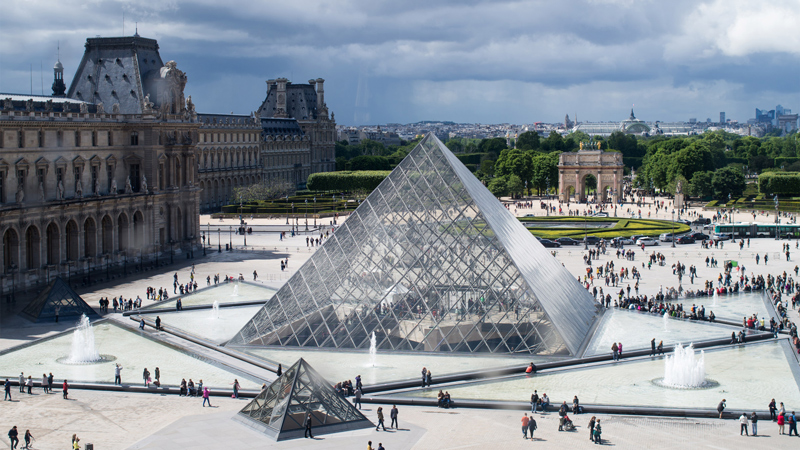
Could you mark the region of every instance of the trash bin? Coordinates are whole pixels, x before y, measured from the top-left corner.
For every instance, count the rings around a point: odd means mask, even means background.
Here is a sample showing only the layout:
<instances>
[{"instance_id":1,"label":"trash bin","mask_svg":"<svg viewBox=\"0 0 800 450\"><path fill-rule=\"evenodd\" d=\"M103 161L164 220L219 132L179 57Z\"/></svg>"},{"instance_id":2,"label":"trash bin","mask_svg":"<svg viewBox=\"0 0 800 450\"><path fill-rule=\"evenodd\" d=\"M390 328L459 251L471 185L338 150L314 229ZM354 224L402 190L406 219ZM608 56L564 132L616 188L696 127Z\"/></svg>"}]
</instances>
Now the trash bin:
<instances>
[{"instance_id":1,"label":"trash bin","mask_svg":"<svg viewBox=\"0 0 800 450\"><path fill-rule=\"evenodd\" d=\"M92 443L89 443L85 444L85 450L93 450L93 445Z\"/></svg>"}]
</instances>

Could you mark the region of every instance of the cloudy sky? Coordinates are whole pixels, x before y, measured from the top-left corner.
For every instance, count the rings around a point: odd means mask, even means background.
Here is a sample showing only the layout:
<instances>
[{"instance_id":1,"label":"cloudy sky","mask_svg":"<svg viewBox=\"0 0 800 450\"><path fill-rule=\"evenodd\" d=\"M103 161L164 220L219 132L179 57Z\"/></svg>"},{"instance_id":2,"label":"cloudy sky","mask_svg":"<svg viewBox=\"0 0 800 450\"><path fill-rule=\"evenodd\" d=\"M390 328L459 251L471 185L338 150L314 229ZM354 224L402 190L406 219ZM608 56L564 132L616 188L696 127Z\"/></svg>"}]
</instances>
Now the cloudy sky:
<instances>
[{"instance_id":1,"label":"cloudy sky","mask_svg":"<svg viewBox=\"0 0 800 450\"><path fill-rule=\"evenodd\" d=\"M256 109L265 95L266 79L284 76L299 83L318 76L326 79L326 102L340 124L350 125L431 120L489 123L560 122L567 113L583 121L618 120L627 117L633 104L639 119L663 121L712 118L717 121L720 111L741 122L754 116L754 107L773 109L778 103L799 113L800 0L561 0L535 1L426 0L54 0L0 1L0 92L30 93L32 65L34 94L42 92L40 67L44 67L44 91L48 94L59 41L68 85L81 58L86 37L122 35L125 15L125 35L133 34L135 21L141 36L158 39L163 60L175 60L190 78L186 88L200 111L248 113Z\"/></svg>"}]
</instances>

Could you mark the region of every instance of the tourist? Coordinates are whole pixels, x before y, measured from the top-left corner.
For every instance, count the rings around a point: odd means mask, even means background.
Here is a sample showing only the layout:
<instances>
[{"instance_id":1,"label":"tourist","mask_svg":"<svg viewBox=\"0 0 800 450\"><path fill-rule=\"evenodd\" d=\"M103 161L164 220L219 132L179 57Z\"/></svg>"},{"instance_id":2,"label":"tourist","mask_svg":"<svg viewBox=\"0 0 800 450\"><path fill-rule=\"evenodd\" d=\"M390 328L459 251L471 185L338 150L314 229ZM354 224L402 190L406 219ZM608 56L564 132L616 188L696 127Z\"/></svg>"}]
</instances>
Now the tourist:
<instances>
[{"instance_id":1,"label":"tourist","mask_svg":"<svg viewBox=\"0 0 800 450\"><path fill-rule=\"evenodd\" d=\"M255 269L253 273L254 281L258 280L257 279L258 275L256 270Z\"/></svg>"},{"instance_id":2,"label":"tourist","mask_svg":"<svg viewBox=\"0 0 800 450\"><path fill-rule=\"evenodd\" d=\"M427 374L427 370L426 367L423 367L422 370L422 386L423 388L426 387Z\"/></svg>"},{"instance_id":3,"label":"tourist","mask_svg":"<svg viewBox=\"0 0 800 450\"><path fill-rule=\"evenodd\" d=\"M719 404L718 403L717 410L719 414L719 418L722 419L723 417L723 412L726 406L726 399L722 399L722 400Z\"/></svg>"},{"instance_id":4,"label":"tourist","mask_svg":"<svg viewBox=\"0 0 800 450\"><path fill-rule=\"evenodd\" d=\"M62 388L63 399L68 399L68 390L69 388L68 381L65 379L63 383Z\"/></svg>"},{"instance_id":5,"label":"tourist","mask_svg":"<svg viewBox=\"0 0 800 450\"><path fill-rule=\"evenodd\" d=\"M601 435L602 431L600 421L600 419L597 419L596 422L594 429L594 443L597 444L601 444L602 442Z\"/></svg>"},{"instance_id":6,"label":"tourist","mask_svg":"<svg viewBox=\"0 0 800 450\"><path fill-rule=\"evenodd\" d=\"M31 442L36 439L32 436L32 435L29 429L25 432L24 438L25 442L25 447L23 448L27 449L31 448Z\"/></svg>"},{"instance_id":7,"label":"tourist","mask_svg":"<svg viewBox=\"0 0 800 450\"><path fill-rule=\"evenodd\" d=\"M203 401L203 405L202 405L204 408L207 402L209 407L213 407L212 406L210 402L210 391L208 387L204 387L202 391Z\"/></svg>"},{"instance_id":8,"label":"tourist","mask_svg":"<svg viewBox=\"0 0 800 450\"><path fill-rule=\"evenodd\" d=\"M310 412L307 412L306 414L304 423L305 429L304 437L313 439L314 438L312 432L312 416Z\"/></svg>"},{"instance_id":9,"label":"tourist","mask_svg":"<svg viewBox=\"0 0 800 450\"><path fill-rule=\"evenodd\" d=\"M280 363L279 363L276 374L279 378L282 374L282 367Z\"/></svg>"},{"instance_id":10,"label":"tourist","mask_svg":"<svg viewBox=\"0 0 800 450\"><path fill-rule=\"evenodd\" d=\"M750 419L752 435L755 436L757 435L757 424L758 418L756 412L752 412L749 419Z\"/></svg>"},{"instance_id":11,"label":"tourist","mask_svg":"<svg viewBox=\"0 0 800 450\"><path fill-rule=\"evenodd\" d=\"M80 439L76 436L73 436L73 440L72 444L73 450L80 450L80 442L79 444Z\"/></svg>"},{"instance_id":12,"label":"tourist","mask_svg":"<svg viewBox=\"0 0 800 450\"><path fill-rule=\"evenodd\" d=\"M373 450L372 446L372 442L370 441L368 441L368 445L367 450Z\"/></svg>"},{"instance_id":13,"label":"tourist","mask_svg":"<svg viewBox=\"0 0 800 450\"><path fill-rule=\"evenodd\" d=\"M391 423L390 428L398 429L398 408L394 404L390 412Z\"/></svg>"},{"instance_id":14,"label":"tourist","mask_svg":"<svg viewBox=\"0 0 800 450\"><path fill-rule=\"evenodd\" d=\"M240 385L237 378L236 378L232 384L233 388L233 393L232 398L237 399L239 398L239 391Z\"/></svg>"},{"instance_id":15,"label":"tourist","mask_svg":"<svg viewBox=\"0 0 800 450\"><path fill-rule=\"evenodd\" d=\"M529 366L526 369L526 374L535 374L537 370L536 367L532 361Z\"/></svg>"},{"instance_id":16,"label":"tourist","mask_svg":"<svg viewBox=\"0 0 800 450\"><path fill-rule=\"evenodd\" d=\"M748 429L748 419L747 414L743 412L740 417L739 419L740 425L740 436L743 434L749 436Z\"/></svg>"},{"instance_id":17,"label":"tourist","mask_svg":"<svg viewBox=\"0 0 800 450\"><path fill-rule=\"evenodd\" d=\"M358 387L355 392L354 405L355 408L357 406L359 410L362 408L361 397L362 399L362 390Z\"/></svg>"},{"instance_id":18,"label":"tourist","mask_svg":"<svg viewBox=\"0 0 800 450\"><path fill-rule=\"evenodd\" d=\"M54 377L51 371L48 376L48 392L52 394Z\"/></svg>"},{"instance_id":19,"label":"tourist","mask_svg":"<svg viewBox=\"0 0 800 450\"><path fill-rule=\"evenodd\" d=\"M531 397L531 413L536 413L536 410L539 402L539 398L537 390L535 390Z\"/></svg>"},{"instance_id":20,"label":"tourist","mask_svg":"<svg viewBox=\"0 0 800 450\"><path fill-rule=\"evenodd\" d=\"M121 385L121 370L124 368L118 363L117 363L114 370L115 376L115 380L114 384L117 385Z\"/></svg>"},{"instance_id":21,"label":"tourist","mask_svg":"<svg viewBox=\"0 0 800 450\"><path fill-rule=\"evenodd\" d=\"M386 431L384 421L384 416L382 407L378 407L377 411L378 423L376 427L376 431L380 431L378 429L382 427L384 431Z\"/></svg>"},{"instance_id":22,"label":"tourist","mask_svg":"<svg viewBox=\"0 0 800 450\"><path fill-rule=\"evenodd\" d=\"M195 385L192 379L190 378L188 383L187 386L188 392L188 396L193 396L193 397L197 395L197 392L195 388Z\"/></svg>"},{"instance_id":23,"label":"tourist","mask_svg":"<svg viewBox=\"0 0 800 450\"><path fill-rule=\"evenodd\" d=\"M362 388L363 387L361 379L361 374L357 375L355 379L356 381L356 385L355 385L357 390Z\"/></svg>"},{"instance_id":24,"label":"tourist","mask_svg":"<svg viewBox=\"0 0 800 450\"><path fill-rule=\"evenodd\" d=\"M160 316L157 316L156 320L155 321L155 327L158 331L162 330L161 325L161 321Z\"/></svg>"},{"instance_id":25,"label":"tourist","mask_svg":"<svg viewBox=\"0 0 800 450\"><path fill-rule=\"evenodd\" d=\"M546 393L543 393L542 397L541 398L541 409L543 413L546 412L546 408L550 405L549 398Z\"/></svg>"},{"instance_id":26,"label":"tourist","mask_svg":"<svg viewBox=\"0 0 800 450\"><path fill-rule=\"evenodd\" d=\"M530 438L533 442L534 439L534 432L537 428L537 425L535 420L533 416L531 416L528 425L528 429L530 437Z\"/></svg>"},{"instance_id":27,"label":"tourist","mask_svg":"<svg viewBox=\"0 0 800 450\"><path fill-rule=\"evenodd\" d=\"M779 433L779 435L784 435L785 417L784 413L778 413L777 418L777 422Z\"/></svg>"},{"instance_id":28,"label":"tourist","mask_svg":"<svg viewBox=\"0 0 800 450\"><path fill-rule=\"evenodd\" d=\"M139 328L140 330L144 330L145 326L145 321L143 317L140 321Z\"/></svg>"},{"instance_id":29,"label":"tourist","mask_svg":"<svg viewBox=\"0 0 800 450\"><path fill-rule=\"evenodd\" d=\"M623 346L621 342L619 342L618 345L618 356L617 360L622 357L623 350Z\"/></svg>"},{"instance_id":30,"label":"tourist","mask_svg":"<svg viewBox=\"0 0 800 450\"><path fill-rule=\"evenodd\" d=\"M185 378L182 378L179 389L179 396L186 396L187 394L187 384Z\"/></svg>"},{"instance_id":31,"label":"tourist","mask_svg":"<svg viewBox=\"0 0 800 450\"><path fill-rule=\"evenodd\" d=\"M21 372L19 376L19 391L20 393L24 393L25 382L25 378L23 372Z\"/></svg>"},{"instance_id":32,"label":"tourist","mask_svg":"<svg viewBox=\"0 0 800 450\"><path fill-rule=\"evenodd\" d=\"M798 436L797 425L796 416L794 411L793 410L790 414L785 417L788 422L789 426L789 436L792 436L793 431L795 436Z\"/></svg>"},{"instance_id":33,"label":"tourist","mask_svg":"<svg viewBox=\"0 0 800 450\"><path fill-rule=\"evenodd\" d=\"M161 375L159 367L157 367L156 366L154 375L155 377L155 381L154 383L157 387L160 386L160 375Z\"/></svg>"},{"instance_id":34,"label":"tourist","mask_svg":"<svg viewBox=\"0 0 800 450\"><path fill-rule=\"evenodd\" d=\"M784 403L782 402L780 402L780 406L779 411L778 409L779 414L784 414L785 416L785 410Z\"/></svg>"},{"instance_id":35,"label":"tourist","mask_svg":"<svg viewBox=\"0 0 800 450\"><path fill-rule=\"evenodd\" d=\"M32 390L33 386L32 376L29 375L26 381L27 392L30 396L32 394Z\"/></svg>"},{"instance_id":36,"label":"tourist","mask_svg":"<svg viewBox=\"0 0 800 450\"><path fill-rule=\"evenodd\" d=\"M13 426L9 432L8 431L8 436L10 441L11 449L12 450L16 449L19 442L18 435L17 426Z\"/></svg>"},{"instance_id":37,"label":"tourist","mask_svg":"<svg viewBox=\"0 0 800 450\"><path fill-rule=\"evenodd\" d=\"M618 359L618 346L616 342L614 342L611 347L612 353L612 359L613 361L617 361Z\"/></svg>"},{"instance_id":38,"label":"tourist","mask_svg":"<svg viewBox=\"0 0 800 450\"><path fill-rule=\"evenodd\" d=\"M4 384L4 390L5 394L4 397L4 401L13 401L11 395L11 386L8 378L6 378Z\"/></svg>"},{"instance_id":39,"label":"tourist","mask_svg":"<svg viewBox=\"0 0 800 450\"><path fill-rule=\"evenodd\" d=\"M774 423L777 419L777 411L776 402L774 398L773 398L769 404L768 406L770 413L770 418Z\"/></svg>"},{"instance_id":40,"label":"tourist","mask_svg":"<svg viewBox=\"0 0 800 450\"><path fill-rule=\"evenodd\" d=\"M521 419L521 426L523 435L523 439L527 439L528 429L529 422L530 420L526 412L524 415Z\"/></svg>"},{"instance_id":41,"label":"tourist","mask_svg":"<svg viewBox=\"0 0 800 450\"><path fill-rule=\"evenodd\" d=\"M589 435L590 441L593 440L595 424L596 424L596 417L592 416L590 420L588 425L590 436Z\"/></svg>"},{"instance_id":42,"label":"tourist","mask_svg":"<svg viewBox=\"0 0 800 450\"><path fill-rule=\"evenodd\" d=\"M580 411L579 400L577 396L574 396L573 401L573 413L576 414L576 415L580 413Z\"/></svg>"},{"instance_id":43,"label":"tourist","mask_svg":"<svg viewBox=\"0 0 800 450\"><path fill-rule=\"evenodd\" d=\"M429 370L428 369L426 376L426 382L428 387L430 387L432 384L432 372Z\"/></svg>"},{"instance_id":44,"label":"tourist","mask_svg":"<svg viewBox=\"0 0 800 450\"><path fill-rule=\"evenodd\" d=\"M143 378L145 387L149 387L150 379L150 373L147 368L144 368L143 373Z\"/></svg>"},{"instance_id":45,"label":"tourist","mask_svg":"<svg viewBox=\"0 0 800 450\"><path fill-rule=\"evenodd\" d=\"M382 444L383 443L379 443L379 444L376 450L385 450L385 449Z\"/></svg>"},{"instance_id":46,"label":"tourist","mask_svg":"<svg viewBox=\"0 0 800 450\"><path fill-rule=\"evenodd\" d=\"M650 356L655 356L656 354L656 345L655 338L652 338L651 343L651 349Z\"/></svg>"},{"instance_id":47,"label":"tourist","mask_svg":"<svg viewBox=\"0 0 800 450\"><path fill-rule=\"evenodd\" d=\"M49 393L49 389L47 381L47 375L43 373L41 385L45 394Z\"/></svg>"}]
</instances>

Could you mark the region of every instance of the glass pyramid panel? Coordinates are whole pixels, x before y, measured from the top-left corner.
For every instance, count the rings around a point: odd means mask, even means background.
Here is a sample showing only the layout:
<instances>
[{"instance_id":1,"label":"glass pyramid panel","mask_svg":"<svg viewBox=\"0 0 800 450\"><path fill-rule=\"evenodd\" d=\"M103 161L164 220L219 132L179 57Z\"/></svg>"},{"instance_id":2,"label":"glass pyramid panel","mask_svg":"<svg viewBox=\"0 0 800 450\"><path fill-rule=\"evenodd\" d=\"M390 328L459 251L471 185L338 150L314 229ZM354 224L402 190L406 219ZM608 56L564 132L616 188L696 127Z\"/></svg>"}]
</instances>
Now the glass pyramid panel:
<instances>
[{"instance_id":1,"label":"glass pyramid panel","mask_svg":"<svg viewBox=\"0 0 800 450\"><path fill-rule=\"evenodd\" d=\"M55 320L57 310L59 318L78 317L84 314L91 318L98 317L97 313L60 277L56 277L47 289L41 293L38 297L26 306L22 313L26 317L35 322Z\"/></svg>"},{"instance_id":2,"label":"glass pyramid panel","mask_svg":"<svg viewBox=\"0 0 800 450\"><path fill-rule=\"evenodd\" d=\"M316 434L370 427L374 425L344 398L337 394L328 382L323 378L305 361L301 358L240 411L240 415L253 421L266 433L279 440L297 437L303 432L307 415L312 416L312 426Z\"/></svg>"},{"instance_id":3,"label":"glass pyramid panel","mask_svg":"<svg viewBox=\"0 0 800 450\"><path fill-rule=\"evenodd\" d=\"M507 354L576 355L585 347L589 331L599 314L590 295L434 135L427 136L368 197L228 345L327 347L368 350L373 332L379 351L468 352Z\"/></svg>"}]
</instances>

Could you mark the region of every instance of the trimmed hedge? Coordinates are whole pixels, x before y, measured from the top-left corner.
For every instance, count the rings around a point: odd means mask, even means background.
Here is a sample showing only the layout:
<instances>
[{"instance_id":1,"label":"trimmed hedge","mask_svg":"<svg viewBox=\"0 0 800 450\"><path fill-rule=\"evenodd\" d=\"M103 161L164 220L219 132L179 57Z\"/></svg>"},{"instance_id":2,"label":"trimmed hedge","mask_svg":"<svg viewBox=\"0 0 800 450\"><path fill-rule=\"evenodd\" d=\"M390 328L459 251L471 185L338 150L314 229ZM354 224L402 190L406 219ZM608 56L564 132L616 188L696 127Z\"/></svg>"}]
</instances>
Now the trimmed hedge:
<instances>
[{"instance_id":1,"label":"trimmed hedge","mask_svg":"<svg viewBox=\"0 0 800 450\"><path fill-rule=\"evenodd\" d=\"M783 165L788 166L799 161L800 161L800 157L777 157L775 158L774 159L774 167L779 167Z\"/></svg>"},{"instance_id":2,"label":"trimmed hedge","mask_svg":"<svg viewBox=\"0 0 800 450\"><path fill-rule=\"evenodd\" d=\"M634 235L642 235L655 236L673 231L677 234L689 232L691 227L683 224L660 220L644 219L630 219L610 217L604 218L595 217L587 218L586 222L616 222L615 226L608 228L597 228L585 229L578 225L584 221L580 216L563 216L555 217L519 218L522 223L549 222L576 222L576 227L564 228L540 227L528 228L531 233L542 238L553 239L561 237L570 237L581 240L585 234L596 236L605 239L617 237L626 237Z\"/></svg>"},{"instance_id":3,"label":"trimmed hedge","mask_svg":"<svg viewBox=\"0 0 800 450\"><path fill-rule=\"evenodd\" d=\"M638 168L642 165L643 161L643 157L623 157L623 164L628 167L634 168Z\"/></svg>"},{"instance_id":4,"label":"trimmed hedge","mask_svg":"<svg viewBox=\"0 0 800 450\"><path fill-rule=\"evenodd\" d=\"M361 190L370 192L376 188L385 178L391 172L387 170L385 171L350 171L328 172L315 173L310 175L307 182L307 189L314 191L337 191L352 192Z\"/></svg>"},{"instance_id":5,"label":"trimmed hedge","mask_svg":"<svg viewBox=\"0 0 800 450\"><path fill-rule=\"evenodd\" d=\"M487 155L487 153L470 153L466 154L456 154L457 158L465 165L471 164L478 165L481 163L481 158Z\"/></svg>"},{"instance_id":6,"label":"trimmed hedge","mask_svg":"<svg viewBox=\"0 0 800 450\"><path fill-rule=\"evenodd\" d=\"M772 194L785 195L796 195L800 190L800 173L796 172L767 172L759 175L758 182L758 186L759 192L768 195Z\"/></svg>"}]
</instances>

